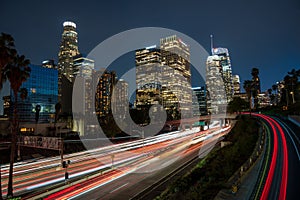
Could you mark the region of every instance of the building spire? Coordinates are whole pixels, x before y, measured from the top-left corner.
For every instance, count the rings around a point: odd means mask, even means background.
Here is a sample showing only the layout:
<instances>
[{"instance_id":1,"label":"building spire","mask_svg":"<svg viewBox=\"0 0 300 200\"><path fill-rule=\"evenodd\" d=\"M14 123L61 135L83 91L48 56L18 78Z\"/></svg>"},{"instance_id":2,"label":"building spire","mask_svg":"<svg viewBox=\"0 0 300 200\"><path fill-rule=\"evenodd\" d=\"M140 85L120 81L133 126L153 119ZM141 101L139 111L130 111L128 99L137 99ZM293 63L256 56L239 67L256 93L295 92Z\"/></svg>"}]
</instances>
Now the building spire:
<instances>
[{"instance_id":1,"label":"building spire","mask_svg":"<svg viewBox=\"0 0 300 200\"><path fill-rule=\"evenodd\" d=\"M213 44L213 35L212 34L210 35L211 41L211 53L213 56L213 47L214 49Z\"/></svg>"}]
</instances>

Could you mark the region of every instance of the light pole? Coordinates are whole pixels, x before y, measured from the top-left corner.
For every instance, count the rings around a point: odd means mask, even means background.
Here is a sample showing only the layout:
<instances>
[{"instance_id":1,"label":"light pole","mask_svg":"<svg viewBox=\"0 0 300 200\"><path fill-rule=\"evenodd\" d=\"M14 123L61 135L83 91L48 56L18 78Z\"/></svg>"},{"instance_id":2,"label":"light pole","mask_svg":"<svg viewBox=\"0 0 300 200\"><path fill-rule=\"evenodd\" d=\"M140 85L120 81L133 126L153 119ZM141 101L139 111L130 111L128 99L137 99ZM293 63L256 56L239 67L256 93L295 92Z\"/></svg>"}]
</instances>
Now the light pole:
<instances>
[{"instance_id":1,"label":"light pole","mask_svg":"<svg viewBox=\"0 0 300 200\"><path fill-rule=\"evenodd\" d=\"M65 183L67 183L67 181L69 178L69 174L67 170L70 163L71 163L70 160L66 160L68 161L64 161L62 162L62 166L65 170Z\"/></svg>"},{"instance_id":2,"label":"light pole","mask_svg":"<svg viewBox=\"0 0 300 200\"><path fill-rule=\"evenodd\" d=\"M20 161L21 160L20 151L21 135L20 130L18 130L19 132L18 142L18 146L17 155L18 153L17 160Z\"/></svg>"}]
</instances>

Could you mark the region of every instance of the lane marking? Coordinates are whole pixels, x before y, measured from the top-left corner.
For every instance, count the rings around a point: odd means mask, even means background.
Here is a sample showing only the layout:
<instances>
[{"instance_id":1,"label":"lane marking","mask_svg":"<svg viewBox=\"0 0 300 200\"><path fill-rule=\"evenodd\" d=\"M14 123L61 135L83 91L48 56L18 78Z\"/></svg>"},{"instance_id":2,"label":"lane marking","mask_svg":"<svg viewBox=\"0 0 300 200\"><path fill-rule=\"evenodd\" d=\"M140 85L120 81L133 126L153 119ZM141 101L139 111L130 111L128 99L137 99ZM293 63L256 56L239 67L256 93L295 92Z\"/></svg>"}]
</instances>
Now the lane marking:
<instances>
[{"instance_id":1,"label":"lane marking","mask_svg":"<svg viewBox=\"0 0 300 200\"><path fill-rule=\"evenodd\" d=\"M279 122L288 134L291 140L296 151L297 157L298 155L298 159L300 162L300 155L297 147L294 140L290 134L290 131L292 132L294 133L285 123L280 121L281 120L276 119L277 122L278 120L278 124ZM290 130L289 132L289 130L286 129L289 128ZM300 143L299 140L298 142Z\"/></svg>"},{"instance_id":2,"label":"lane marking","mask_svg":"<svg viewBox=\"0 0 300 200\"><path fill-rule=\"evenodd\" d=\"M278 137L277 132L274 125L266 116L259 114L253 114L254 116L258 116L268 122L271 127L273 134L274 140L273 138L274 147L273 145L272 157L270 165L270 169L264 186L260 200L266 200L268 197L269 193L275 170L277 158L278 148Z\"/></svg>"},{"instance_id":3,"label":"lane marking","mask_svg":"<svg viewBox=\"0 0 300 200\"><path fill-rule=\"evenodd\" d=\"M286 199L287 188L288 176L288 151L286 139L284 132L282 128L278 122L272 118L268 116L267 116L276 126L280 133L282 139L283 151L283 160L282 177L280 189L279 199Z\"/></svg>"},{"instance_id":4,"label":"lane marking","mask_svg":"<svg viewBox=\"0 0 300 200\"><path fill-rule=\"evenodd\" d=\"M112 193L124 187L130 183L128 182L124 184L111 191L110 193Z\"/></svg>"}]
</instances>

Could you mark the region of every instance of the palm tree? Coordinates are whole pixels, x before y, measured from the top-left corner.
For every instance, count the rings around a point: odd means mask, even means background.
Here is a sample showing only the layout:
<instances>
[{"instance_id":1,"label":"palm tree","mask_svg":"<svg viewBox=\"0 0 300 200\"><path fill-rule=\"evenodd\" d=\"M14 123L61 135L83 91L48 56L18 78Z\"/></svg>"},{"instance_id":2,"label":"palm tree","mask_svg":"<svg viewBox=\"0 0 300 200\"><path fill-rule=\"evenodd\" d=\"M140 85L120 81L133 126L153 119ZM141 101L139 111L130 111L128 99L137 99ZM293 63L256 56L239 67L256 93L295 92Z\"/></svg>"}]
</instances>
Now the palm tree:
<instances>
[{"instance_id":1,"label":"palm tree","mask_svg":"<svg viewBox=\"0 0 300 200\"><path fill-rule=\"evenodd\" d=\"M14 40L12 36L8 34L2 33L1 32L0 39L0 90L2 89L3 85L3 84L6 80L6 78L7 77L3 76L3 69L10 63L11 63L16 56L17 53L15 49Z\"/></svg>"},{"instance_id":2,"label":"palm tree","mask_svg":"<svg viewBox=\"0 0 300 200\"><path fill-rule=\"evenodd\" d=\"M259 69L257 68L252 68L251 74L252 76L252 95L254 99L254 103L256 110L258 107L258 95L260 92L260 80L258 74L259 76Z\"/></svg>"},{"instance_id":3,"label":"palm tree","mask_svg":"<svg viewBox=\"0 0 300 200\"><path fill-rule=\"evenodd\" d=\"M16 54L15 46L13 37L8 34L2 33L1 32L0 39L0 90L2 89L3 85L6 80L6 78L4 77L2 72L5 67L12 61ZM1 171L1 167L0 168L0 200L2 200L2 190ZM1 162L0 164L1 165Z\"/></svg>"},{"instance_id":4,"label":"palm tree","mask_svg":"<svg viewBox=\"0 0 300 200\"><path fill-rule=\"evenodd\" d=\"M23 82L24 82L29 78L31 70L29 66L30 62L27 58L26 60L24 55L21 56L17 55L16 55L14 59L10 62L6 64L2 70L2 78L9 81L11 90L13 93L14 101L13 105L14 105L13 111L12 126L11 130L12 136L10 160L8 185L7 196L9 197L13 196L13 169L15 154L16 141L16 137L18 129L18 122L19 124L18 117L17 105L18 103L18 93Z\"/></svg>"},{"instance_id":5,"label":"palm tree","mask_svg":"<svg viewBox=\"0 0 300 200\"><path fill-rule=\"evenodd\" d=\"M252 108L251 103L252 91L252 87L253 83L252 80L245 80L243 84L243 88L244 88L248 97L249 105L250 113L251 115L251 106Z\"/></svg>"},{"instance_id":6,"label":"palm tree","mask_svg":"<svg viewBox=\"0 0 300 200\"><path fill-rule=\"evenodd\" d=\"M290 94L292 95L293 105L295 102L295 97L293 96L295 96L297 81L298 83L298 77L300 74L299 75L300 71L300 70L296 71L295 69L292 69L292 71L287 73L290 75L291 75L290 78L289 82L290 86Z\"/></svg>"},{"instance_id":7,"label":"palm tree","mask_svg":"<svg viewBox=\"0 0 300 200\"><path fill-rule=\"evenodd\" d=\"M36 125L38 122L41 109L41 106L37 104L35 108L35 117Z\"/></svg>"}]
</instances>

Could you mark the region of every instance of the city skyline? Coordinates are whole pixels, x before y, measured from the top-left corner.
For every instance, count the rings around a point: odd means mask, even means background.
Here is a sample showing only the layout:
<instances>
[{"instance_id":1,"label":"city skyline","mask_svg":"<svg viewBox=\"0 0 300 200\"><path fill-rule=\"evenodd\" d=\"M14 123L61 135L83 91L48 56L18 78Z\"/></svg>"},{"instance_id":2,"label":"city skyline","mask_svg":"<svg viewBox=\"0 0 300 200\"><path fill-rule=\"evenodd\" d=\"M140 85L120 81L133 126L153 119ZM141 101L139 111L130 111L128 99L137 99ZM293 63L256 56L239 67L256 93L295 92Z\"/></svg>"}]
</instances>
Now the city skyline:
<instances>
[{"instance_id":1,"label":"city skyline","mask_svg":"<svg viewBox=\"0 0 300 200\"><path fill-rule=\"evenodd\" d=\"M162 199L220 199L224 197L231 199L294 199L298 194L300 182L300 95L300 59L299 54L300 36L300 1L295 0L213 1L179 0L151 1L76 1L64 0L15 2L3 0L0 25L0 160L0 199Z\"/></svg>"},{"instance_id":2,"label":"city skyline","mask_svg":"<svg viewBox=\"0 0 300 200\"><path fill-rule=\"evenodd\" d=\"M215 36L215 47L221 47L228 48L232 59L233 74L240 74L241 82L251 78L250 72L252 67L260 68L260 75L262 82L262 91L266 91L272 84L283 79L284 75L293 68L299 68L299 59L296 52L300 42L298 37L300 30L295 21L300 15L300 6L298 2L292 0L284 2L249 2L245 3L237 1L225 4L217 1L201 3L194 2L181 4L188 12L181 15L170 11L181 9L176 1L164 2L157 6L155 2L148 7L144 7L136 1L114 3L98 3L93 1L88 3L79 2L75 5L68 2L45 2L38 4L31 2L21 2L17 5L7 1L3 2L4 7L17 9L15 13L7 19L0 22L1 31L11 34L15 38L16 47L20 54L25 54L33 64L38 64L47 59L53 59L58 62L58 54L63 22L68 20L73 21L77 24L80 52L88 53L100 42L113 35L125 30L140 27L152 26L169 28L183 32L195 39L209 52L210 46L210 33ZM80 13L80 7L90 10L90 15ZM167 7L171 16L165 16L162 7ZM4 20L10 14L5 10L0 15ZM20 9L29 10L26 15L19 14ZM157 8L154 15L150 8ZM134 61L127 61L130 65L134 66ZM49 14L50 10L55 10L54 14ZM149 14L139 17L143 12ZM25 26L27 31L21 31ZM28 23L19 23L20 20ZM36 19L36 15L41 16Z\"/></svg>"}]
</instances>

